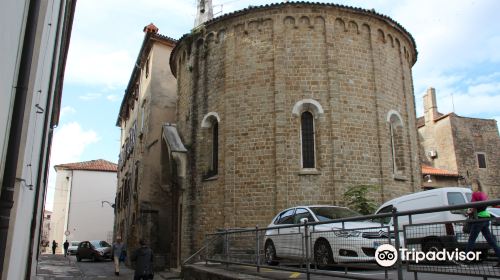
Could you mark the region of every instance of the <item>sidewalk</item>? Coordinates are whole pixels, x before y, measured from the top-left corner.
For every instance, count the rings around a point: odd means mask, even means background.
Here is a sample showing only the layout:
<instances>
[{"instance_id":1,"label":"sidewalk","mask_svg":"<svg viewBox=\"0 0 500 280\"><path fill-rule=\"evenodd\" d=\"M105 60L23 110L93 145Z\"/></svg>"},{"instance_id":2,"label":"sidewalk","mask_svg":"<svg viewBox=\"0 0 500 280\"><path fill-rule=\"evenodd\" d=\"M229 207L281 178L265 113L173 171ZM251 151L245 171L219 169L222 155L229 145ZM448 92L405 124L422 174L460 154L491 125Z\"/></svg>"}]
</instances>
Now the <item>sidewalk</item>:
<instances>
[{"instance_id":1,"label":"sidewalk","mask_svg":"<svg viewBox=\"0 0 500 280\"><path fill-rule=\"evenodd\" d=\"M54 255L50 254L42 254L38 262L36 270L36 280L61 279L82 279L82 274L80 270L77 266L75 262L71 261L71 258L65 258L63 255L59 254Z\"/></svg>"},{"instance_id":2,"label":"sidewalk","mask_svg":"<svg viewBox=\"0 0 500 280\"><path fill-rule=\"evenodd\" d=\"M106 271L113 271L113 262L100 262L96 263L82 262L78 265L74 256L69 256L65 258L63 255L59 254L54 255L50 254L42 254L38 262L36 270L36 276L33 280L50 280L55 279L59 280L72 279L84 279L88 280L93 279L133 279L133 270L123 266L120 269L120 276L109 275L109 273L101 273L104 266ZM179 273L166 271L155 272L155 279L179 279ZM88 271L81 271L86 269Z\"/></svg>"}]
</instances>

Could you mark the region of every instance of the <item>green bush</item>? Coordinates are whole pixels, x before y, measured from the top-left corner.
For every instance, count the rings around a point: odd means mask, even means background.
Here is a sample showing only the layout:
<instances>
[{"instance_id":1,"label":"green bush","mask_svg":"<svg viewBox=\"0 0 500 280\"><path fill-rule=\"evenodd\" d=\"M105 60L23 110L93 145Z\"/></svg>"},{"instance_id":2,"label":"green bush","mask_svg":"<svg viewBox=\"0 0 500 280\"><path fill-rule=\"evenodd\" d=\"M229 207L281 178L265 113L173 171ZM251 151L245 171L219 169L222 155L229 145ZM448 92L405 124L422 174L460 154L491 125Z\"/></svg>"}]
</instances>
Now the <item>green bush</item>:
<instances>
[{"instance_id":1,"label":"green bush","mask_svg":"<svg viewBox=\"0 0 500 280\"><path fill-rule=\"evenodd\" d=\"M376 203L374 199L368 197L370 191L375 190L379 188L379 186L373 185L358 185L349 188L344 194L344 200L346 204L349 208L358 212L364 215L373 214L376 209Z\"/></svg>"}]
</instances>

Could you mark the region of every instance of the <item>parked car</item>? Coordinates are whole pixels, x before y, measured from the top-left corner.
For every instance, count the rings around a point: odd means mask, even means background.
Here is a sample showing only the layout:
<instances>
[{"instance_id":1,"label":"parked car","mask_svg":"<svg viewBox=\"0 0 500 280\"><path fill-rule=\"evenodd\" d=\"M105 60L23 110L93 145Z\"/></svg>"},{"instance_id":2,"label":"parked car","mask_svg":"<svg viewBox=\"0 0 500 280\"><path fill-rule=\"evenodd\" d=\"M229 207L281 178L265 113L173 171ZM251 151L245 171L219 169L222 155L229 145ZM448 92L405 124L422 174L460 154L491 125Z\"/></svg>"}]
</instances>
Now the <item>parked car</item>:
<instances>
[{"instance_id":1,"label":"parked car","mask_svg":"<svg viewBox=\"0 0 500 280\"><path fill-rule=\"evenodd\" d=\"M398 217L398 222L400 233L400 239L404 247L417 249L425 252L432 251L439 251L445 248L451 250L457 248L463 250L466 246L469 235L462 232L466 209L459 210L443 211L414 215L411 216L411 223L416 226L407 226L403 234L403 227L410 224L410 219L407 215ZM391 212L394 206L399 212L444 206L449 206L468 203L471 199L472 192L469 188L449 187L444 187L431 190L423 191L406 195L393 199L382 204L376 212L376 214ZM477 240L475 249L483 252L482 256L486 256L488 246L481 234ZM391 217L388 217L381 222L393 227L393 221Z\"/></svg>"},{"instance_id":2,"label":"parked car","mask_svg":"<svg viewBox=\"0 0 500 280\"><path fill-rule=\"evenodd\" d=\"M78 246L76 255L77 261L81 261L83 259L89 259L93 261L98 261L106 259L112 259L111 252L111 245L105 241L101 240L93 240L91 241L86 241L80 242Z\"/></svg>"},{"instance_id":3,"label":"parked car","mask_svg":"<svg viewBox=\"0 0 500 280\"><path fill-rule=\"evenodd\" d=\"M81 241L71 241L69 246L68 249L68 254L71 255L75 255L77 253L77 249L80 242Z\"/></svg>"},{"instance_id":4,"label":"parked car","mask_svg":"<svg viewBox=\"0 0 500 280\"><path fill-rule=\"evenodd\" d=\"M323 267L338 262L365 262L374 260L376 248L382 244L389 243L389 227L381 227L381 224L368 221L356 221L354 222L335 222L310 226L311 252L317 265ZM264 249L266 262L271 265L278 264L279 259L304 259L305 255L304 230L304 226L284 228L278 228L286 225L303 224L305 218L310 223L360 216L361 214L344 207L320 205L312 206L298 206L287 209L279 213L272 221L265 234Z\"/></svg>"}]
</instances>

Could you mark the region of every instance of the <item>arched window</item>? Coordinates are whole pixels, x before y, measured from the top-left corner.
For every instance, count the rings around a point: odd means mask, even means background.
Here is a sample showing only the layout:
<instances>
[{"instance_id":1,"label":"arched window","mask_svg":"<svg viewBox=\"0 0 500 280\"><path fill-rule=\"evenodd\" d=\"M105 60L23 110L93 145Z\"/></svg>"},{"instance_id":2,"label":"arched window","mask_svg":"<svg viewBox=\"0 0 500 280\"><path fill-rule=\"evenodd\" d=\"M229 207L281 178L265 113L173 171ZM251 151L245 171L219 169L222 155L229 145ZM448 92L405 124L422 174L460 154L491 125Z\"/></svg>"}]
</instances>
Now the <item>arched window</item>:
<instances>
[{"instance_id":1,"label":"arched window","mask_svg":"<svg viewBox=\"0 0 500 280\"><path fill-rule=\"evenodd\" d=\"M315 168L315 145L314 124L314 120L313 115L310 111L306 111L301 114L301 130L302 166L304 168Z\"/></svg>"},{"instance_id":2,"label":"arched window","mask_svg":"<svg viewBox=\"0 0 500 280\"><path fill-rule=\"evenodd\" d=\"M400 115L395 111L391 111L388 115L389 131L390 135L391 147L391 152L393 172L394 176L400 176L404 175L405 169L404 144L404 137L403 124Z\"/></svg>"},{"instance_id":3,"label":"arched window","mask_svg":"<svg viewBox=\"0 0 500 280\"><path fill-rule=\"evenodd\" d=\"M292 110L292 115L299 117L300 115L301 158L302 162L302 169L316 169L316 145L315 132L316 134L315 122L324 112L323 108L319 102L313 99L304 99L295 103L295 104Z\"/></svg>"},{"instance_id":4,"label":"arched window","mask_svg":"<svg viewBox=\"0 0 500 280\"><path fill-rule=\"evenodd\" d=\"M219 136L218 130L218 126L220 119L216 112L210 112L202 119L201 127L208 129L207 142L208 146L206 150L209 154L207 159L208 163L208 170L204 177L207 179L217 175L218 173L218 151L219 143L218 134Z\"/></svg>"}]
</instances>

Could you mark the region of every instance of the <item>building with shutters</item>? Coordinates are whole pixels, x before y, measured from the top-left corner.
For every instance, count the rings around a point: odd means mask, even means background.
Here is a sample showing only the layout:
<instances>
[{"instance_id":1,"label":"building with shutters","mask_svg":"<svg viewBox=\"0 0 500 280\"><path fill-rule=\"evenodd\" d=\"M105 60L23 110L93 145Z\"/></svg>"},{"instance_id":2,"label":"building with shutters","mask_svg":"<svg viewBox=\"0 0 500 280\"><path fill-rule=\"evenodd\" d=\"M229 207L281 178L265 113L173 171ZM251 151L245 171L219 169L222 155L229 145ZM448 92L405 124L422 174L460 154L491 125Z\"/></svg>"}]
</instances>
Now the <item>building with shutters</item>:
<instances>
[{"instance_id":1,"label":"building with shutters","mask_svg":"<svg viewBox=\"0 0 500 280\"><path fill-rule=\"evenodd\" d=\"M171 211L172 200L168 185L162 181L163 177L161 163L164 159L161 150L164 145L163 136L164 127L169 123L175 123L176 119L175 111L177 104L176 83L168 64L170 54L176 43L174 39L159 34L156 26L150 24L144 28L145 36L122 101L116 125L121 128L121 146L118 167L118 179L116 193L116 216L115 225L116 235L120 235L131 249L138 247L140 238L145 238L155 250L155 264L160 269L164 267L169 263L178 263L177 255L169 253L176 248L174 230L176 214Z\"/></svg>"}]
</instances>

